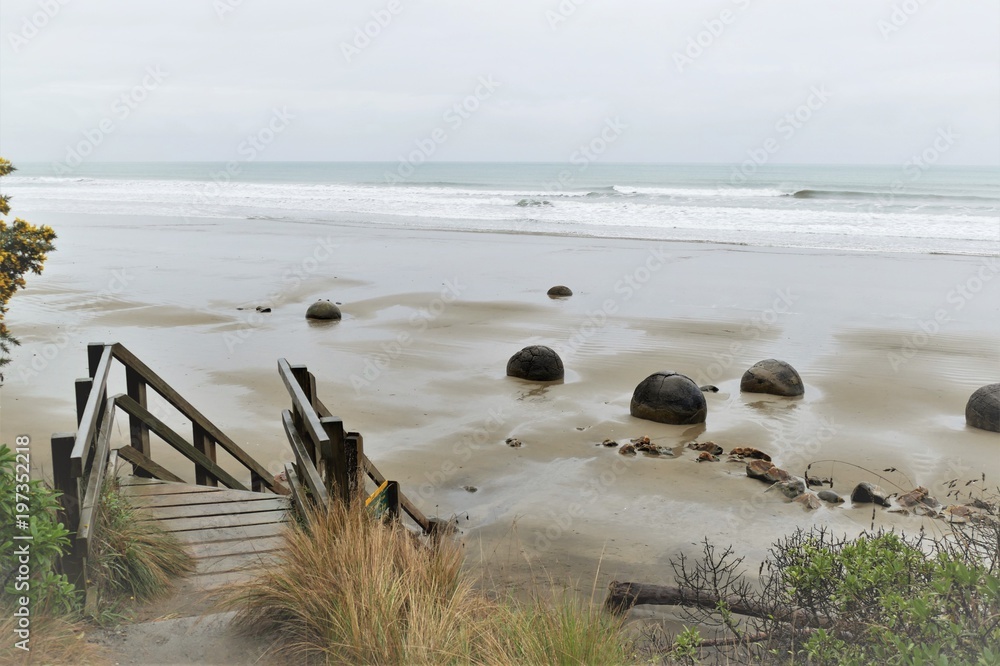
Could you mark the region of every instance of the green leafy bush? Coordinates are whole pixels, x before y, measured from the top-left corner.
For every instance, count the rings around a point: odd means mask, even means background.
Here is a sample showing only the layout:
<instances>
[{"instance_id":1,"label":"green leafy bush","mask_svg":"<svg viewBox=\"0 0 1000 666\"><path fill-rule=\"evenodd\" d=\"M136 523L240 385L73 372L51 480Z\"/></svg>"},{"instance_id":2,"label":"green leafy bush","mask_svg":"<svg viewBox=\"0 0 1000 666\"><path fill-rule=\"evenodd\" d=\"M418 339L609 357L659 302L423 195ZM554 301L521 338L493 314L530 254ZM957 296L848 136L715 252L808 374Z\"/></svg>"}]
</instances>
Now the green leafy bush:
<instances>
[{"instance_id":1,"label":"green leafy bush","mask_svg":"<svg viewBox=\"0 0 1000 666\"><path fill-rule=\"evenodd\" d=\"M5 443L0 448L0 576L3 582L5 603L9 604L26 595L31 601L30 607L33 613L72 613L80 608L80 594L64 574L58 573L58 559L69 545L69 532L57 517L59 493L38 480L31 480L24 464L25 460L17 456ZM19 550L28 544L30 576L26 580L19 572ZM27 535L33 537L30 541L13 538ZM22 525L19 516L28 516Z\"/></svg>"}]
</instances>

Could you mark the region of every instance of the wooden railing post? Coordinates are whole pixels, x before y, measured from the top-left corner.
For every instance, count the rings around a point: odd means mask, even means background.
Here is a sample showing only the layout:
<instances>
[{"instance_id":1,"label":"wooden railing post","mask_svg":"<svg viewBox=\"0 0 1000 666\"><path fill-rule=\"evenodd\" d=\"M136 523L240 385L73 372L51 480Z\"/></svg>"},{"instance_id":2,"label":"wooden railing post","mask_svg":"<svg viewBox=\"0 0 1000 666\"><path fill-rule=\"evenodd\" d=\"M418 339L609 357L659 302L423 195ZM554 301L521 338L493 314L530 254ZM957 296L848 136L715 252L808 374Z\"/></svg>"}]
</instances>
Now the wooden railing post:
<instances>
[{"instance_id":1,"label":"wooden railing post","mask_svg":"<svg viewBox=\"0 0 1000 666\"><path fill-rule=\"evenodd\" d=\"M72 583L80 589L84 588L84 551L75 538L79 526L80 506L80 498L79 479L72 477L70 459L76 436L71 433L55 433L51 439L51 450L53 470L53 485L61 494L59 501L61 508L59 512L59 519L70 532L70 543L65 554L59 559L62 571Z\"/></svg>"},{"instance_id":2,"label":"wooden railing post","mask_svg":"<svg viewBox=\"0 0 1000 666\"><path fill-rule=\"evenodd\" d=\"M349 498L357 497L358 485L362 481L364 452L363 451L363 438L361 434L356 432L348 432L344 438L344 448L347 474L348 478L348 488Z\"/></svg>"},{"instance_id":3,"label":"wooden railing post","mask_svg":"<svg viewBox=\"0 0 1000 666\"><path fill-rule=\"evenodd\" d=\"M351 485L348 466L348 459L345 448L345 436L343 423L338 417L324 417L319 420L330 441L329 450L322 452L323 462L322 471L324 475L324 481L330 496L338 498L345 502L349 502L351 498Z\"/></svg>"},{"instance_id":4,"label":"wooden railing post","mask_svg":"<svg viewBox=\"0 0 1000 666\"><path fill-rule=\"evenodd\" d=\"M213 462L217 462L216 443L202 427L195 423L193 426L193 446L200 452L204 454ZM207 472L204 468L196 463L195 470L196 484L201 485L218 486L218 480Z\"/></svg>"},{"instance_id":5,"label":"wooden railing post","mask_svg":"<svg viewBox=\"0 0 1000 666\"><path fill-rule=\"evenodd\" d=\"M309 404L312 405L315 398L315 382L305 365L295 365L290 367L293 376L305 394ZM315 444L310 437L305 437L303 440L307 451L314 465L319 466L319 462L322 457L322 453L316 450ZM292 412L295 425L299 432L304 432L303 416L293 401L293 407Z\"/></svg>"},{"instance_id":6,"label":"wooden railing post","mask_svg":"<svg viewBox=\"0 0 1000 666\"><path fill-rule=\"evenodd\" d=\"M130 415L129 419L130 435L130 445L146 457L151 458L150 440L148 427L139 419ZM146 384L137 371L126 365L126 394L143 407L148 408L147 401ZM136 476L150 478L151 474L142 468L133 464L133 474Z\"/></svg>"},{"instance_id":7,"label":"wooden railing post","mask_svg":"<svg viewBox=\"0 0 1000 666\"><path fill-rule=\"evenodd\" d=\"M75 394L77 421L78 427L82 420L88 398L93 386L93 378L82 378L75 381Z\"/></svg>"}]
</instances>

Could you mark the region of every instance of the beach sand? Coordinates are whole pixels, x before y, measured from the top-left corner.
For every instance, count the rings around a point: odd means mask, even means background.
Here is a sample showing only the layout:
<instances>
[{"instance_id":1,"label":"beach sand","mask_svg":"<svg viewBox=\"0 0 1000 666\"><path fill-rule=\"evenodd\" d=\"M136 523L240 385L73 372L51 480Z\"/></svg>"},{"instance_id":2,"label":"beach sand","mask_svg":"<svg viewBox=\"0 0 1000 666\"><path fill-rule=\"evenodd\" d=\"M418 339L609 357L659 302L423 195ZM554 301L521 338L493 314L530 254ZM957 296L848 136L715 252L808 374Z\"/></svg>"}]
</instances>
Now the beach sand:
<instances>
[{"instance_id":1,"label":"beach sand","mask_svg":"<svg viewBox=\"0 0 1000 666\"><path fill-rule=\"evenodd\" d=\"M34 214L31 222L53 225L60 237L44 271L11 301L8 326L21 339L0 394L3 442L28 433L38 474L49 475L49 435L75 429L73 380L86 374L86 342L122 342L274 473L292 457L278 416L290 404L275 368L278 357L307 366L317 376L319 395L349 429L363 433L366 453L429 515L457 516L470 567L513 589L551 580L590 592L599 566L598 589L612 578L669 583L671 556L698 551L705 537L758 561L772 542L800 526L825 525L854 534L872 524L872 506L806 511L746 477L743 463L698 463L682 444L694 440L760 448L791 473L830 476L841 494L872 475L851 465L883 472L888 491L923 485L944 500L947 480L981 478L1000 484L1000 435L966 427L963 407L975 388L1000 380L1000 282L996 257L866 253L532 235L441 232L253 220L186 219ZM709 395L705 426L667 426L630 417L630 395L638 382L658 370L674 370L721 389ZM740 376L751 364L768 357L795 365L807 385L799 400L739 392ZM546 344L560 352L567 370L564 383L544 386L505 377L506 359L528 344ZM646 435L678 455L627 458L599 443ZM315 324L303 319L307 306L319 297L342 303L343 322ZM943 523L877 511L874 525L942 531ZM183 476L194 477L190 465L154 438L153 457ZM545 291L557 283L572 287L572 299L550 300ZM114 440L125 444L128 424L120 418ZM112 393L125 390L121 369L113 373ZM243 472L220 452L220 461L232 472ZM504 445L509 436L522 440L520 449ZM191 424L167 419L182 434Z\"/></svg>"}]
</instances>

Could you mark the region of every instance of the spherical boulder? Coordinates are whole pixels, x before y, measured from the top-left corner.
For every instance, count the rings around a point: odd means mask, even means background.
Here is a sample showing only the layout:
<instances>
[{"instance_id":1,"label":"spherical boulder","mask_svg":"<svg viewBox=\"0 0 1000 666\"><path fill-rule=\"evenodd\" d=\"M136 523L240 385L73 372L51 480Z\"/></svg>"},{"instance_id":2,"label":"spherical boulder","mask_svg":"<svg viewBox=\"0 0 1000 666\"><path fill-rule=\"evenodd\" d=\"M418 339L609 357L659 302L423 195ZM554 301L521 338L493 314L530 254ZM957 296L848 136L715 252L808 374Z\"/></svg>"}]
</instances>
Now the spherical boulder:
<instances>
[{"instance_id":1,"label":"spherical boulder","mask_svg":"<svg viewBox=\"0 0 1000 666\"><path fill-rule=\"evenodd\" d=\"M573 294L572 290L568 287L560 285L554 286L548 290L547 295L551 298L564 298L572 296Z\"/></svg>"},{"instance_id":2,"label":"spherical boulder","mask_svg":"<svg viewBox=\"0 0 1000 666\"><path fill-rule=\"evenodd\" d=\"M993 432L1000 432L1000 382L984 386L975 391L968 401L966 408L966 421L969 426Z\"/></svg>"},{"instance_id":3,"label":"spherical boulder","mask_svg":"<svg viewBox=\"0 0 1000 666\"><path fill-rule=\"evenodd\" d=\"M630 412L632 416L661 423L680 425L702 423L706 421L707 407L705 397L697 384L685 375L670 371L658 372L649 376L636 387L631 401Z\"/></svg>"},{"instance_id":4,"label":"spherical boulder","mask_svg":"<svg viewBox=\"0 0 1000 666\"><path fill-rule=\"evenodd\" d=\"M328 300L318 300L308 307L305 317L308 319L323 320L339 320L343 317L340 309L334 304Z\"/></svg>"},{"instance_id":5,"label":"spherical boulder","mask_svg":"<svg viewBox=\"0 0 1000 666\"><path fill-rule=\"evenodd\" d=\"M804 394L804 385L798 372L788 363L774 359L767 359L757 363L747 370L742 377L740 389L742 392L755 393L764 393L788 397L800 396Z\"/></svg>"},{"instance_id":6,"label":"spherical boulder","mask_svg":"<svg viewBox=\"0 0 1000 666\"><path fill-rule=\"evenodd\" d=\"M524 348L509 359L506 370L506 375L526 380L535 381L556 381L564 379L564 366L558 354L548 346L535 345Z\"/></svg>"}]
</instances>

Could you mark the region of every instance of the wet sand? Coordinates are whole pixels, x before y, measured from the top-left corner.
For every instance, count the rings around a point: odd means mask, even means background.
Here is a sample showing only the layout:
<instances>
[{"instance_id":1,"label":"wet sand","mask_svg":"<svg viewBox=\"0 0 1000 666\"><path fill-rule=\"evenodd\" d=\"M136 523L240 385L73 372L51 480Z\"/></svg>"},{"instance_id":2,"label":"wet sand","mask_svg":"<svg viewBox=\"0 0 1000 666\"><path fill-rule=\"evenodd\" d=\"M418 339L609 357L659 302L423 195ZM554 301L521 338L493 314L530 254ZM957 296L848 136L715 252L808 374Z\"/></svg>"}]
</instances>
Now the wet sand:
<instances>
[{"instance_id":1,"label":"wet sand","mask_svg":"<svg viewBox=\"0 0 1000 666\"><path fill-rule=\"evenodd\" d=\"M31 221L54 225L60 237L45 271L12 301L7 324L21 340L0 395L3 440L29 433L38 474L48 474L48 435L74 429L73 380L86 374L86 342L118 341L130 348L266 466L276 472L291 455L277 415L289 403L275 368L278 357L308 366L317 377L320 396L351 430L362 431L367 454L430 515L457 516L473 569L481 565L500 584L574 580L588 592L600 565L600 589L611 576L667 583L670 556L696 550L705 536L759 560L770 543L798 526L827 525L849 534L871 526L872 507L824 508L811 513L768 492L733 462L697 464L682 444L694 439L761 448L792 473L832 476L840 493L873 476L862 470L898 469L880 482L890 490L924 485L943 498L947 480L980 478L1000 484L1000 436L964 426L964 405L973 390L1000 377L1000 259L983 257L858 253L629 240L421 231L252 220L199 220L35 214ZM668 426L631 418L628 405L636 383L657 370L675 370L721 390L707 395L709 414L705 426ZM783 358L799 369L807 388L801 400L738 393L743 370L764 358ZM504 377L507 358L527 344L546 344L560 352L568 372L562 384L540 385ZM599 442L645 435L677 452L675 457L624 457ZM316 297L342 302L343 322L309 324L302 315ZM189 464L154 439L154 458L186 477L193 476ZM879 512L874 523L917 531L924 521ZM568 300L550 300L544 292L554 284L567 284L576 294ZM126 442L128 425L120 419L115 441ZM123 372L113 376L112 392L124 390ZM522 440L521 449L504 445L508 436ZM267 315L252 312L257 304L273 308ZM191 425L168 419L183 434Z\"/></svg>"}]
</instances>

